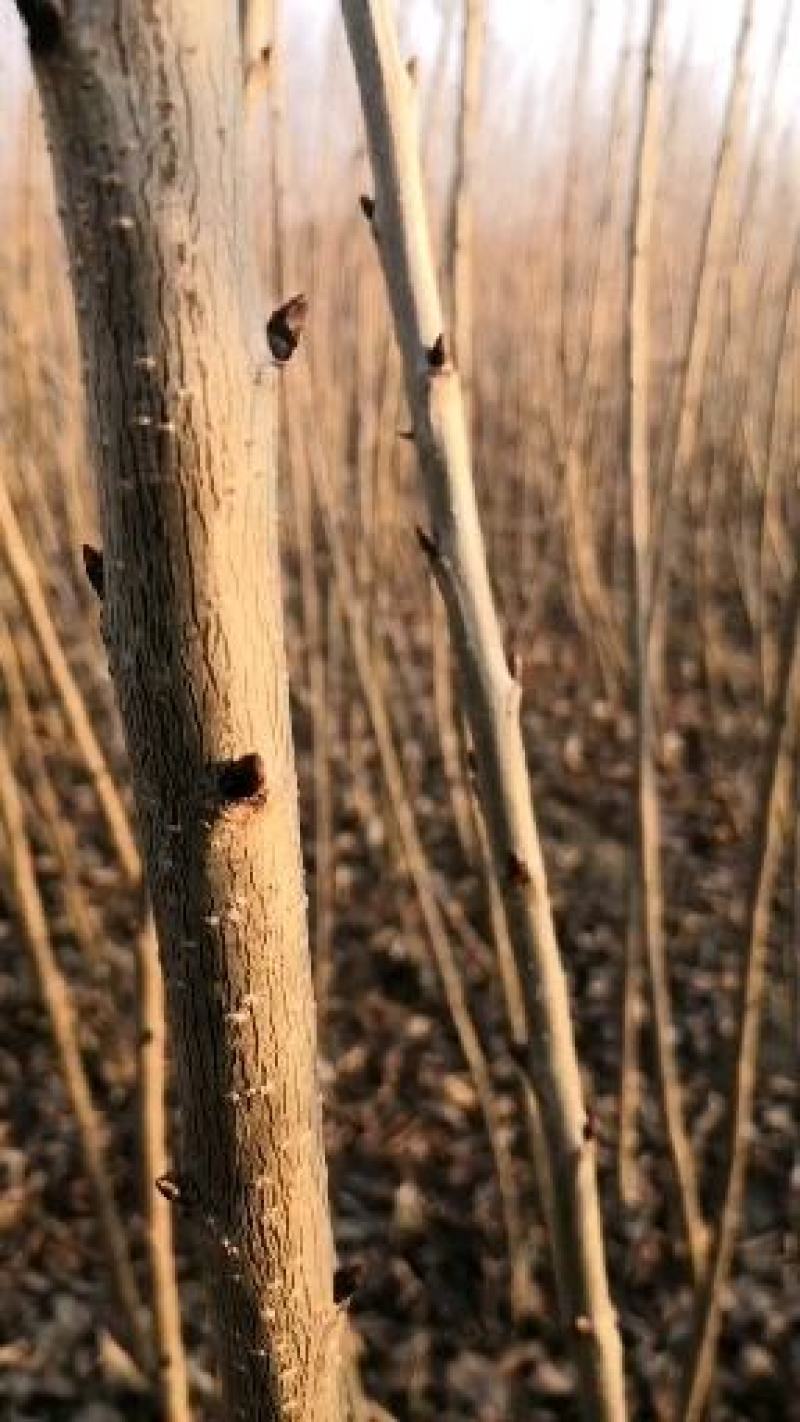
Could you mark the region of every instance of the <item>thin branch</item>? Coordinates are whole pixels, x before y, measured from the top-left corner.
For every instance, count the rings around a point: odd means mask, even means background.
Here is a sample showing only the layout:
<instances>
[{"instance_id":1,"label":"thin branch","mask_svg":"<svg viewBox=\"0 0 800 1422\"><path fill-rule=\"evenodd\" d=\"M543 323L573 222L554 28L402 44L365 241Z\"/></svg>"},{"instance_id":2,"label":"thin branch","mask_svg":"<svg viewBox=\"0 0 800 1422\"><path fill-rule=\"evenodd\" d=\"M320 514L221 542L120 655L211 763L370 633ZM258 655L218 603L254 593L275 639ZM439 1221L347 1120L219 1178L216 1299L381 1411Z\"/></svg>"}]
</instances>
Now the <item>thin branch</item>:
<instances>
[{"instance_id":1,"label":"thin branch","mask_svg":"<svg viewBox=\"0 0 800 1422\"><path fill-rule=\"evenodd\" d=\"M528 1065L539 1103L552 1174L558 1185L551 1238L555 1269L570 1316L569 1327L579 1366L582 1401L587 1416L607 1422L624 1418L626 1410L620 1340L609 1294L592 1143L585 1134L586 1114L570 1016L566 981L557 945L540 843L534 817L519 718L520 687L509 672L490 586L472 479L468 437L458 375L451 362L443 328L420 175L415 115L389 6L382 0L341 0L360 91L375 183L375 231L405 370L406 386L435 548L434 570L446 603L473 741L485 812L497 870L503 881L507 913L530 1018L532 1045Z\"/></svg>"},{"instance_id":2,"label":"thin branch","mask_svg":"<svg viewBox=\"0 0 800 1422\"><path fill-rule=\"evenodd\" d=\"M693 1154L684 1121L676 1059L663 926L660 815L656 769L653 756L654 728L651 656L648 627L651 586L651 514L649 424L650 274L651 231L660 138L664 7L659 0L652 0L645 58L645 84L630 232L628 327L628 391L632 614L631 621L632 663L634 667L637 735L637 781L636 888L633 897L647 965L655 1034L661 1106L677 1187L683 1230L696 1286L702 1280L704 1266L705 1236Z\"/></svg>"},{"instance_id":3,"label":"thin branch","mask_svg":"<svg viewBox=\"0 0 800 1422\"><path fill-rule=\"evenodd\" d=\"M49 1019L64 1082L77 1124L86 1173L92 1188L116 1300L136 1362L144 1372L150 1371L151 1349L129 1252L125 1230L117 1209L107 1163L102 1126L95 1109L80 1052L68 987L53 952L24 824L24 819L13 770L0 736L0 817L5 833L14 905Z\"/></svg>"},{"instance_id":4,"label":"thin branch","mask_svg":"<svg viewBox=\"0 0 800 1422\"><path fill-rule=\"evenodd\" d=\"M71 671L52 621L36 567L26 548L22 532L4 483L0 479L0 542L7 570L17 590L55 691L93 784L113 844L126 877L134 884L140 880L140 864L138 851L125 808L117 791L103 752L98 741L78 686Z\"/></svg>"},{"instance_id":5,"label":"thin branch","mask_svg":"<svg viewBox=\"0 0 800 1422\"><path fill-rule=\"evenodd\" d=\"M705 1413L712 1384L721 1327L725 1293L730 1273L743 1201L750 1148L764 1001L771 915L777 879L796 809L792 790L796 778L800 717L800 560L787 614L779 692L774 705L771 742L760 800L760 821L753 881L750 896L748 941L742 986L736 1057L729 1102L726 1174L719 1220L685 1373L682 1412L683 1422L700 1422Z\"/></svg>"}]
</instances>

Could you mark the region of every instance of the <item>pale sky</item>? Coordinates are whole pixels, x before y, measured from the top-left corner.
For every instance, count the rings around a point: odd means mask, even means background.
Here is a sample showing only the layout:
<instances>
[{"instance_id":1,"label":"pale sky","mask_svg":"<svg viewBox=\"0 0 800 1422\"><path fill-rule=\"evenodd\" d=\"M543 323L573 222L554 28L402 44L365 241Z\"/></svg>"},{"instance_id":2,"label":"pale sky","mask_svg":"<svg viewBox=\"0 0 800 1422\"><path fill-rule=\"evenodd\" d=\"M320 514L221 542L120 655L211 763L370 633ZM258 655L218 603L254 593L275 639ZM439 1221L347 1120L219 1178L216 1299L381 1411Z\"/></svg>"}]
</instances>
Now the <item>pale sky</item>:
<instances>
[{"instance_id":1,"label":"pale sky","mask_svg":"<svg viewBox=\"0 0 800 1422\"><path fill-rule=\"evenodd\" d=\"M574 36L581 0L486 0L490 30L507 51L515 79L527 71L540 76L550 74L570 47L570 31ZM693 66L719 78L720 89L725 90L726 66L730 59L741 12L740 0L667 0L670 42L673 51L682 52L687 31L691 33ZM395 6L404 50L426 56L435 46L442 12L452 3L460 10L459 0L400 0ZM595 62L602 67L617 52L628 11L635 12L637 33L643 32L646 5L640 0L595 0ZM311 36L320 44L339 8L335 0L283 0L292 43ZM787 0L755 0L753 56L756 81L767 65L772 42ZM782 107L800 108L800 5L794 4L778 98Z\"/></svg>"},{"instance_id":2,"label":"pale sky","mask_svg":"<svg viewBox=\"0 0 800 1422\"><path fill-rule=\"evenodd\" d=\"M563 87L574 60L577 25L582 0L486 0L493 52L497 58L494 73L502 75L504 94L493 95L495 112L502 112L502 100L510 113L530 96L545 95L555 80ZM670 46L674 54L684 53L687 32L691 37L690 60L693 75L708 85L710 95L724 96L740 10L739 0L668 0ZM317 103L308 102L301 112L311 120L326 107L320 89L326 74L330 36L335 36L344 59L344 44L336 0L283 0L291 66L306 94L313 94ZM13 118L20 99L20 77L24 72L24 48L13 0L0 0L0 142L15 135ZM636 34L641 35L646 7L643 0L595 0L595 31L592 72L597 85L610 73L624 33L625 17L633 8ZM396 6L404 51L419 56L423 81L435 51L443 12L449 3L460 9L459 0L401 0ZM773 97L780 124L800 111L800 4L795 3L779 81ZM786 0L756 0L753 54L754 83L753 94L754 110L761 99L772 43ZM316 82L303 83L312 71Z\"/></svg>"}]
</instances>

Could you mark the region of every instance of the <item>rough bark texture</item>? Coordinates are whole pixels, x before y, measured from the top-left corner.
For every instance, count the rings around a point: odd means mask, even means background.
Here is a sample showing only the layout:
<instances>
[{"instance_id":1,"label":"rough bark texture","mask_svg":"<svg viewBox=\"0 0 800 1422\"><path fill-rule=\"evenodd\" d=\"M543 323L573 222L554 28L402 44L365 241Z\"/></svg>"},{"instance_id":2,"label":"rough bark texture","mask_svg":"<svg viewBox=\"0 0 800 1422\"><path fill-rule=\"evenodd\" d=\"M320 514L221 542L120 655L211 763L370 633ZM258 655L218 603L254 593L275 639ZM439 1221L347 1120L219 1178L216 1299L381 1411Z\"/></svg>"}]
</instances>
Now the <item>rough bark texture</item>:
<instances>
[{"instance_id":1,"label":"rough bark texture","mask_svg":"<svg viewBox=\"0 0 800 1422\"><path fill-rule=\"evenodd\" d=\"M404 362L406 388L431 526L420 538L445 599L476 756L482 799L524 989L531 1036L529 1071L538 1100L551 1179L543 1184L543 1196L554 1200L550 1242L578 1365L585 1416L621 1422L626 1411L620 1339L609 1295L594 1159L573 1036L566 981L557 945L540 843L532 805L519 715L520 687L508 668L490 586L472 479L469 444L458 375L448 357L421 182L413 98L399 53L391 10L386 0L341 0L360 91L376 188L372 222Z\"/></svg>"},{"instance_id":2,"label":"rough bark texture","mask_svg":"<svg viewBox=\"0 0 800 1422\"><path fill-rule=\"evenodd\" d=\"M195 0L122 0L115 5L79 0L64 19L60 6L20 5L29 28L73 272L100 489L105 559L104 632L131 759L141 836L161 945L182 1118L181 1164L168 1190L193 1223L209 1281L229 1418L333 1420L340 1416L338 1373L339 1320L332 1298L332 1253L316 1074L315 1034L277 564L273 390L256 296L242 140L241 63L236 7Z\"/></svg>"}]
</instances>

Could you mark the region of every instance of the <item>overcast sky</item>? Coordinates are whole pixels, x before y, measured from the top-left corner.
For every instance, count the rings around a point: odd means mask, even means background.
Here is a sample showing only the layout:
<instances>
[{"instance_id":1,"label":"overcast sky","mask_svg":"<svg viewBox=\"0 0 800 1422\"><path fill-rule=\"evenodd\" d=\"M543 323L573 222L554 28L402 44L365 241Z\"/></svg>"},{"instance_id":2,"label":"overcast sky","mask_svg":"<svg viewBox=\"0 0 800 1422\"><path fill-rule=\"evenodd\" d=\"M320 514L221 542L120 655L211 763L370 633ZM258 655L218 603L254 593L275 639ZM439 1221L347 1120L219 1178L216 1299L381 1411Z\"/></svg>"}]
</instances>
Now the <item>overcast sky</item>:
<instances>
[{"instance_id":1,"label":"overcast sky","mask_svg":"<svg viewBox=\"0 0 800 1422\"><path fill-rule=\"evenodd\" d=\"M531 83L550 73L569 51L583 0L486 0L491 34L504 46L515 82L522 78ZM682 51L687 31L691 36L693 66L718 76L722 93L741 11L739 0L667 0L670 44L677 51ZM435 46L442 12L452 3L460 10L460 0L401 0L395 6L404 48L425 58ZM607 66L617 51L629 11L635 11L636 28L641 35L645 14L644 0L595 0L595 63ZM294 48L302 37L313 37L319 49L338 9L337 0L286 0L285 11ZM753 53L756 77L766 68L772 41L787 0L756 0ZM782 75L780 101L785 106L800 106L800 5L795 4Z\"/></svg>"},{"instance_id":2,"label":"overcast sky","mask_svg":"<svg viewBox=\"0 0 800 1422\"><path fill-rule=\"evenodd\" d=\"M487 0L492 52L497 61L494 73L502 75L509 110L519 107L520 99L546 93L554 77L561 81L574 60L576 27L582 0ZM668 0L670 48L683 54L687 32L691 37L690 57L693 73L707 83L710 96L724 96L740 11L739 0ZM292 72L297 75L299 88L318 102L325 76L331 74L326 57L332 35L343 48L342 31L336 0L283 0ZM15 136L13 118L20 99L20 77L25 73L24 48L13 0L0 0L0 141ZM624 32L626 15L633 8L635 32L641 35L645 11L645 0L595 0L593 72L596 85L610 72ZM460 0L400 0L396 7L404 51L419 56L423 80L434 54L444 9L453 3L460 11ZM781 122L800 111L800 5L796 2L775 102ZM755 104L761 96L772 44L786 0L756 0L753 54ZM317 106L311 98L294 111L311 119ZM493 95L496 110L501 107L504 94Z\"/></svg>"}]
</instances>

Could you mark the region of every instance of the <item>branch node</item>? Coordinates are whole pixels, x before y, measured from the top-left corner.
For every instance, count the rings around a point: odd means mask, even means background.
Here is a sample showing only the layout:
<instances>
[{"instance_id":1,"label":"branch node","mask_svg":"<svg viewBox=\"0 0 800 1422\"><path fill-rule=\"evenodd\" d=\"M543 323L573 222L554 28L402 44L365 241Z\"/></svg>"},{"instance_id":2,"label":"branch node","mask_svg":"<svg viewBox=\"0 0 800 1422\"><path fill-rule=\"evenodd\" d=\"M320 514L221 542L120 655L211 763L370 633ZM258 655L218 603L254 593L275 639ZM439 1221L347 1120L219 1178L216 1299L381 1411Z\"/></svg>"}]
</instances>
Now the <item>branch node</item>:
<instances>
[{"instance_id":1,"label":"branch node","mask_svg":"<svg viewBox=\"0 0 800 1422\"><path fill-rule=\"evenodd\" d=\"M357 1262L341 1266L335 1270L333 1287L334 1293L334 1302L337 1307L347 1307L362 1285L364 1274L363 1266Z\"/></svg>"},{"instance_id":2,"label":"branch node","mask_svg":"<svg viewBox=\"0 0 800 1422\"><path fill-rule=\"evenodd\" d=\"M281 366L290 360L296 349L305 324L308 312L308 301L304 293L299 293L274 310L268 320L266 330L268 345L275 362Z\"/></svg>"},{"instance_id":3,"label":"branch node","mask_svg":"<svg viewBox=\"0 0 800 1422\"><path fill-rule=\"evenodd\" d=\"M425 349L425 353L428 370L432 376L447 374L453 369L448 354L444 335L441 331L431 347Z\"/></svg>"},{"instance_id":4,"label":"branch node","mask_svg":"<svg viewBox=\"0 0 800 1422\"><path fill-rule=\"evenodd\" d=\"M265 764L259 752L249 752L241 757L227 761L219 768L217 783L220 797L228 808L246 806L254 808L265 803L267 796Z\"/></svg>"},{"instance_id":5,"label":"branch node","mask_svg":"<svg viewBox=\"0 0 800 1422\"><path fill-rule=\"evenodd\" d=\"M524 672L524 660L522 654L514 643L510 642L506 649L506 655L509 672L512 678L521 686Z\"/></svg>"},{"instance_id":6,"label":"branch node","mask_svg":"<svg viewBox=\"0 0 800 1422\"><path fill-rule=\"evenodd\" d=\"M528 866L524 859L512 851L508 858L508 878L510 883L516 887L527 887L531 882L531 874Z\"/></svg>"},{"instance_id":7,"label":"branch node","mask_svg":"<svg viewBox=\"0 0 800 1422\"><path fill-rule=\"evenodd\" d=\"M200 1202L199 1188L189 1176L172 1173L166 1173L155 1180L156 1187L160 1194L172 1205L179 1208L188 1215L195 1213Z\"/></svg>"},{"instance_id":8,"label":"branch node","mask_svg":"<svg viewBox=\"0 0 800 1422\"><path fill-rule=\"evenodd\" d=\"M88 544L82 544L82 557L87 580L98 598L102 603L105 593L104 557L101 551Z\"/></svg>"}]
</instances>

